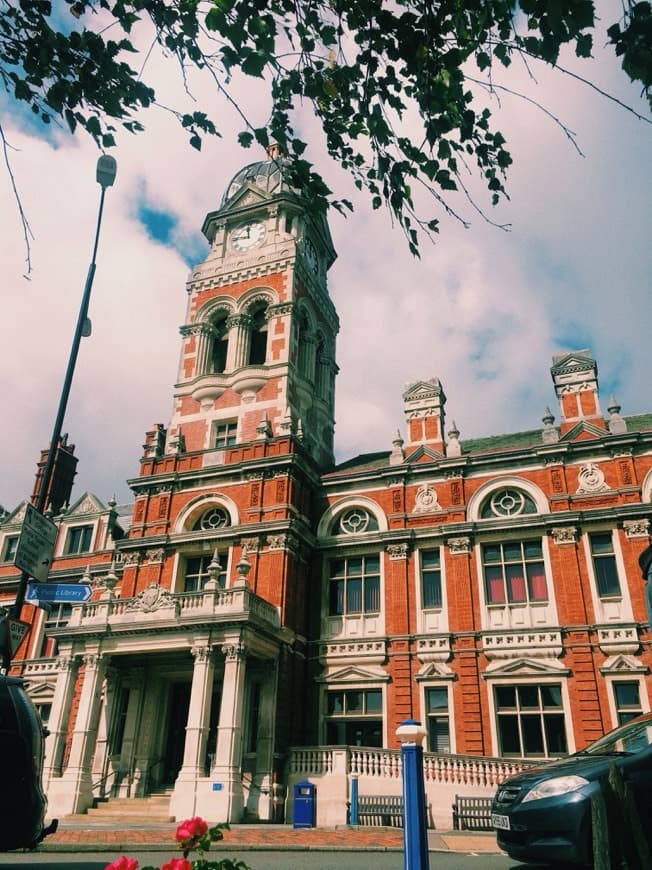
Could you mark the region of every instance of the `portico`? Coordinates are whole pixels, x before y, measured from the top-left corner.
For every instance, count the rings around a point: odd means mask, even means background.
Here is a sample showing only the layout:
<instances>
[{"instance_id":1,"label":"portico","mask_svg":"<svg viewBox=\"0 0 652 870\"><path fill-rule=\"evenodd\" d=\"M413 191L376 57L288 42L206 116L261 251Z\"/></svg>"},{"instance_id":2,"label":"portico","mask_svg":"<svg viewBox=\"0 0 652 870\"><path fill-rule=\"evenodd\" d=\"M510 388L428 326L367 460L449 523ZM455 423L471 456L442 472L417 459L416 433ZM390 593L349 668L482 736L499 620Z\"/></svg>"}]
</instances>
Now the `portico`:
<instances>
[{"instance_id":1,"label":"portico","mask_svg":"<svg viewBox=\"0 0 652 870\"><path fill-rule=\"evenodd\" d=\"M246 811L258 819L270 818L274 755L275 703L280 643L277 610L245 589L207 591L198 596L161 594L159 607L152 607L153 590L132 599L104 599L102 604L80 605L72 617L76 628L75 641L61 637L50 732L46 747L46 785L50 800L60 814L84 812L98 796L138 797L163 788L171 789L170 814L179 817L202 814L214 821L240 821ZM65 730L76 691L79 699L71 735ZM205 597L214 598L211 609L206 607ZM233 598L241 602L237 614Z\"/></svg>"}]
</instances>

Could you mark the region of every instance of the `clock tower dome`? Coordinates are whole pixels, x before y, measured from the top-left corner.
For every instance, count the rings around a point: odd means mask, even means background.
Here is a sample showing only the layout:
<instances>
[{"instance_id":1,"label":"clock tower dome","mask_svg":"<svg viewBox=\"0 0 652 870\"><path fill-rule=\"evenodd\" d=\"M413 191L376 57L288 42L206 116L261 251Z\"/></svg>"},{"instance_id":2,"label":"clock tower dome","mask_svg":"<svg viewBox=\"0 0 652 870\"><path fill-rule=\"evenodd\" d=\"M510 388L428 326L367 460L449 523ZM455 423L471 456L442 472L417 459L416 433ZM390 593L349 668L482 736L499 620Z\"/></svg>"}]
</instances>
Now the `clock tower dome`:
<instances>
[{"instance_id":1,"label":"clock tower dome","mask_svg":"<svg viewBox=\"0 0 652 870\"><path fill-rule=\"evenodd\" d=\"M291 188L284 177L284 159L271 153L269 159L247 165L230 180L219 207L206 216L202 229L211 247L205 261L195 267L189 276L186 322L181 328L183 342L174 411L167 434L168 446L182 444L185 452L215 451L217 463L226 446L293 434L300 439L320 470L333 464L335 341L339 325L336 312L327 290L327 272L336 257L326 219L308 215L299 192Z\"/></svg>"}]
</instances>

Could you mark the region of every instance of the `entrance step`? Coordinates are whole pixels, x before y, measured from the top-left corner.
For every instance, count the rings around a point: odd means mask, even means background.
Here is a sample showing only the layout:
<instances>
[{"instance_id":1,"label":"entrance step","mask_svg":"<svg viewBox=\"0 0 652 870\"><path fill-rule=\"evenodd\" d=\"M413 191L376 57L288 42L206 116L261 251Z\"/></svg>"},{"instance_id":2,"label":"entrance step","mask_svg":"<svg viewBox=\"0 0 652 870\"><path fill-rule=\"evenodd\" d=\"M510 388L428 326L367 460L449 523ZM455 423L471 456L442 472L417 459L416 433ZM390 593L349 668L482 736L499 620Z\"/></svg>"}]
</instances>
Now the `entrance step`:
<instances>
[{"instance_id":1,"label":"entrance step","mask_svg":"<svg viewBox=\"0 0 652 870\"><path fill-rule=\"evenodd\" d=\"M98 802L96 806L89 808L86 813L66 816L66 821L71 821L84 819L90 822L129 822L144 821L155 824L161 824L175 822L175 817L170 815L169 808L171 790L137 798L113 798Z\"/></svg>"}]
</instances>

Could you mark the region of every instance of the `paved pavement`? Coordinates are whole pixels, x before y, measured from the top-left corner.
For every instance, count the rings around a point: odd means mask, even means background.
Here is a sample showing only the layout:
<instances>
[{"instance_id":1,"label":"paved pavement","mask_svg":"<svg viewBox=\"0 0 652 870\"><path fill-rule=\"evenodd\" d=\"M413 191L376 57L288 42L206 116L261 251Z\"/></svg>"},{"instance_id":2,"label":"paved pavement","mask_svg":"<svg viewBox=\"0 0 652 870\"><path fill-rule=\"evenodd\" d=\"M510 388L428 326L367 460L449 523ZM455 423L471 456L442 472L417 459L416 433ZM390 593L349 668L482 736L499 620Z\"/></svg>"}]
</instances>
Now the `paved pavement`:
<instances>
[{"instance_id":1,"label":"paved pavement","mask_svg":"<svg viewBox=\"0 0 652 870\"><path fill-rule=\"evenodd\" d=\"M292 850L341 850L345 849L391 851L402 850L403 830L389 827L361 827L341 826L329 828L295 829L290 825L243 825L233 826L224 832L224 839L218 848L225 851L236 850L240 851L274 849ZM118 831L113 824L77 820L73 822L61 821L57 832L47 837L39 847L39 851L117 851L134 850L169 851L175 844L175 824L146 825L133 822L121 825ZM428 831L429 851L450 851L468 853L500 853L493 832Z\"/></svg>"}]
</instances>

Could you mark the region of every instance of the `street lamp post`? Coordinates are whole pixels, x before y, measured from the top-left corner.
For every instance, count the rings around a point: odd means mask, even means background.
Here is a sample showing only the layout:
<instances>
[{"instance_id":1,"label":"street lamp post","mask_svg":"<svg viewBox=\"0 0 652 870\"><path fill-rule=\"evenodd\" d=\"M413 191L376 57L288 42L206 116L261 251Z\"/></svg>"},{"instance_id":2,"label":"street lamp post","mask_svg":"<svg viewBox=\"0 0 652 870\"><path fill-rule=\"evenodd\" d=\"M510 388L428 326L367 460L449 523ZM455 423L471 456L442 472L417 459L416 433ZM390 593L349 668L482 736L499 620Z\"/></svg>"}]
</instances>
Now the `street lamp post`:
<instances>
[{"instance_id":1,"label":"street lamp post","mask_svg":"<svg viewBox=\"0 0 652 870\"><path fill-rule=\"evenodd\" d=\"M82 337L88 334L88 312L92 285L96 267L96 260L106 189L114 184L117 168L116 160L108 155L102 155L98 160L96 170L96 180L102 186L92 255L83 293L57 412L46 461L41 478L35 507L40 513L44 512L63 424L79 349ZM13 609L14 618L19 619L25 597L29 576L26 572L22 572Z\"/></svg>"}]
</instances>

